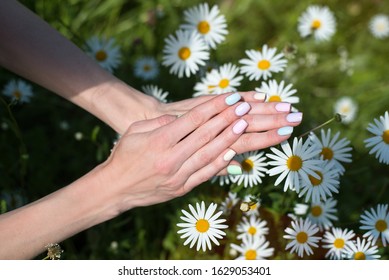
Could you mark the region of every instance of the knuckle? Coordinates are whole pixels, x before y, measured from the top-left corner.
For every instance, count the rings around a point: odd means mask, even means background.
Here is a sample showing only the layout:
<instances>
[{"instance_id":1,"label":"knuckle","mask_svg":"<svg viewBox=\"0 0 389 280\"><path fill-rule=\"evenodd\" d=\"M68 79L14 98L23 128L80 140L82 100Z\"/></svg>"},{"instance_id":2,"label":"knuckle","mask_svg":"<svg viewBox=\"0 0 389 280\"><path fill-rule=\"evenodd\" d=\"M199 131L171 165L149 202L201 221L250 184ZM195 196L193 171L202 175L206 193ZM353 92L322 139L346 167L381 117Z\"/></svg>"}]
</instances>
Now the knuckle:
<instances>
[{"instance_id":1,"label":"knuckle","mask_svg":"<svg viewBox=\"0 0 389 280\"><path fill-rule=\"evenodd\" d=\"M203 124L204 120L204 114L198 110L194 110L196 109L192 110L188 113L188 117L191 122L197 127Z\"/></svg>"},{"instance_id":2,"label":"knuckle","mask_svg":"<svg viewBox=\"0 0 389 280\"><path fill-rule=\"evenodd\" d=\"M212 162L213 161L213 157L207 152L203 151L205 152L200 152L199 156L198 156L201 163L204 164L208 164Z\"/></svg>"},{"instance_id":3,"label":"knuckle","mask_svg":"<svg viewBox=\"0 0 389 280\"><path fill-rule=\"evenodd\" d=\"M173 174L174 174L175 170L174 166L171 161L164 159L166 158L161 157L157 159L154 164L154 169L158 175L159 174L165 176L169 176Z\"/></svg>"},{"instance_id":4,"label":"knuckle","mask_svg":"<svg viewBox=\"0 0 389 280\"><path fill-rule=\"evenodd\" d=\"M159 116L158 121L159 125L162 126L169 124L171 122L177 118L171 115L164 115L160 117Z\"/></svg>"},{"instance_id":5,"label":"knuckle","mask_svg":"<svg viewBox=\"0 0 389 280\"><path fill-rule=\"evenodd\" d=\"M200 143L204 145L208 143L213 139L213 135L210 132L206 132L199 136L198 140L199 142Z\"/></svg>"}]
</instances>

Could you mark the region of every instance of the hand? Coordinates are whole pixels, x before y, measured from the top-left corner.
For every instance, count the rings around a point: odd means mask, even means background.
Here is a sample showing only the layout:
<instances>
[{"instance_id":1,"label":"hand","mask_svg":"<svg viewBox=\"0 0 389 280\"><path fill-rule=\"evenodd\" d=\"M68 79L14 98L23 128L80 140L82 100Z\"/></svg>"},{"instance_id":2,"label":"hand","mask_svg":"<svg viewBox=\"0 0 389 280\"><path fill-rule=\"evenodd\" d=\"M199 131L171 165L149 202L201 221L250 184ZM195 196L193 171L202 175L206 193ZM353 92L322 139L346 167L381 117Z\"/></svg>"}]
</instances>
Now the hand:
<instances>
[{"instance_id":1,"label":"hand","mask_svg":"<svg viewBox=\"0 0 389 280\"><path fill-rule=\"evenodd\" d=\"M140 121L133 123L115 146L109 159L104 163L103 172L105 176L103 181L116 183L109 186L109 190L115 198L116 204L118 214L134 207L160 203L185 194L198 185L214 176L229 164L231 152L229 147L235 143L247 127L247 122L241 118L251 109L247 102L238 102L230 106L226 104L226 99L239 94L226 94L214 96L210 100L195 107L180 117L169 115L164 115L150 120Z\"/></svg>"}]
</instances>

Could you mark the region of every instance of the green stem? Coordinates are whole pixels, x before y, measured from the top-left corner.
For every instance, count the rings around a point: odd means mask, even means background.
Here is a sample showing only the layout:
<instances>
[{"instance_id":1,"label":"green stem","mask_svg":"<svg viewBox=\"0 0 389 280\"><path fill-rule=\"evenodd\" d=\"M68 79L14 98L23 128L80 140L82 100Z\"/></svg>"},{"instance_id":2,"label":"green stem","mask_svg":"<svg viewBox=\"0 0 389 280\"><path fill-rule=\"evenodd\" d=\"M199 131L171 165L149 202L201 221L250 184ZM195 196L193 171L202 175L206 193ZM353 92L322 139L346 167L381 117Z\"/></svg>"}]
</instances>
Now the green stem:
<instances>
[{"instance_id":1,"label":"green stem","mask_svg":"<svg viewBox=\"0 0 389 280\"><path fill-rule=\"evenodd\" d=\"M335 114L335 116L327 121L306 132L299 136L299 138L301 138L316 130L321 128L329 124L334 121L341 122L342 116L339 114Z\"/></svg>"}]
</instances>

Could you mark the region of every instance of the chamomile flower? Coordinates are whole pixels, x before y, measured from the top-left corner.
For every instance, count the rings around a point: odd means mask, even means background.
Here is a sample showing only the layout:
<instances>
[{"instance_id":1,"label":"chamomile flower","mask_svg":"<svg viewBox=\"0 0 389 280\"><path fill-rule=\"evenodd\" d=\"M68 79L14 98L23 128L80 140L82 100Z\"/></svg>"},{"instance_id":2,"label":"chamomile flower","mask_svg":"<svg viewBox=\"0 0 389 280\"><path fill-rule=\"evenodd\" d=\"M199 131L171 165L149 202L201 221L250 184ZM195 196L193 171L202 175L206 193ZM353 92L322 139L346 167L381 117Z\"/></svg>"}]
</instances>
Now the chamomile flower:
<instances>
[{"instance_id":1,"label":"chamomile flower","mask_svg":"<svg viewBox=\"0 0 389 280\"><path fill-rule=\"evenodd\" d=\"M333 221L337 221L338 217L335 215L337 211L336 207L337 201L331 198L323 202L313 203L311 204L309 213L307 217L311 222L315 224L319 227L320 231L323 231L323 229L327 230L331 227L333 226Z\"/></svg>"},{"instance_id":2,"label":"chamomile flower","mask_svg":"<svg viewBox=\"0 0 389 280\"><path fill-rule=\"evenodd\" d=\"M245 236L250 235L254 237L265 235L269 233L269 229L270 228L266 227L267 223L265 220L261 220L261 219L255 216L251 216L248 218L244 216L243 216L241 221L240 222L237 226L237 232L240 233L237 237L237 239L243 239Z\"/></svg>"},{"instance_id":3,"label":"chamomile flower","mask_svg":"<svg viewBox=\"0 0 389 280\"><path fill-rule=\"evenodd\" d=\"M33 94L31 85L22 80L18 79L19 80L12 80L8 82L5 86L3 90L3 94L6 96L10 97L12 101L23 102L29 102Z\"/></svg>"},{"instance_id":4,"label":"chamomile flower","mask_svg":"<svg viewBox=\"0 0 389 280\"><path fill-rule=\"evenodd\" d=\"M389 114L387 110L384 115L385 116L380 116L380 120L374 118L374 123L369 123L367 129L370 132L376 136L374 136L365 140L364 141L367 148L374 147L370 150L369 154L375 154L375 156L379 161L380 163L389 164Z\"/></svg>"},{"instance_id":5,"label":"chamomile flower","mask_svg":"<svg viewBox=\"0 0 389 280\"><path fill-rule=\"evenodd\" d=\"M287 102L293 104L295 104L299 102L299 97L295 96L293 96L297 91L298 90L292 88L293 84L289 84L285 86L285 82L283 81L282 80L279 84L276 80L271 80L268 82L262 82L260 89L259 87L255 88L255 91L266 94L266 102Z\"/></svg>"},{"instance_id":6,"label":"chamomile flower","mask_svg":"<svg viewBox=\"0 0 389 280\"><path fill-rule=\"evenodd\" d=\"M276 180L275 186L279 185L285 178L284 189L284 193L289 189L299 192L301 183L302 182L309 184L310 182L309 176L319 179L319 176L316 171L321 161L313 158L318 155L320 151L310 144L309 138L303 144L303 140L296 137L294 137L292 148L287 141L281 142L281 151L273 147L270 148L274 154L266 154L267 157L275 161L268 161L268 165L275 166L266 172L271 176L274 176L280 174Z\"/></svg>"},{"instance_id":7,"label":"chamomile flower","mask_svg":"<svg viewBox=\"0 0 389 280\"><path fill-rule=\"evenodd\" d=\"M371 211L365 210L361 217L360 223L361 223L360 229L365 230L369 230L362 237L366 238L374 244L377 242L378 238L382 238L381 239L383 246L386 246L389 241L389 219L388 204L378 204L376 210L373 207L369 210Z\"/></svg>"},{"instance_id":8,"label":"chamomile flower","mask_svg":"<svg viewBox=\"0 0 389 280\"><path fill-rule=\"evenodd\" d=\"M244 236L240 245L232 244L231 243L231 247L241 254L235 259L239 260L262 260L273 256L274 252L274 248L269 248L270 243L266 239L263 235L261 236Z\"/></svg>"},{"instance_id":9,"label":"chamomile flower","mask_svg":"<svg viewBox=\"0 0 389 280\"><path fill-rule=\"evenodd\" d=\"M342 230L341 228L336 228L332 227L331 231L325 231L322 241L324 243L321 247L329 249L325 256L328 259L338 260L342 259L346 249L350 246L355 235L355 233L351 230L346 229Z\"/></svg>"},{"instance_id":10,"label":"chamomile flower","mask_svg":"<svg viewBox=\"0 0 389 280\"><path fill-rule=\"evenodd\" d=\"M134 75L137 77L142 79L146 81L155 79L158 76L159 72L159 68L157 60L153 57L147 56L139 58L135 62L134 71Z\"/></svg>"},{"instance_id":11,"label":"chamomile flower","mask_svg":"<svg viewBox=\"0 0 389 280\"><path fill-rule=\"evenodd\" d=\"M334 34L336 30L336 21L334 16L330 9L326 6L320 7L322 6L312 5L307 8L307 9L300 17L298 20L298 30L301 37L313 36L316 41L326 41L330 39Z\"/></svg>"},{"instance_id":12,"label":"chamomile flower","mask_svg":"<svg viewBox=\"0 0 389 280\"><path fill-rule=\"evenodd\" d=\"M207 76L206 76L202 78L201 81L196 83L194 87L194 91L193 97L201 96L204 95L213 94L213 85L209 84L209 82L207 78Z\"/></svg>"},{"instance_id":13,"label":"chamomile flower","mask_svg":"<svg viewBox=\"0 0 389 280\"><path fill-rule=\"evenodd\" d=\"M335 166L334 162L321 161L317 166L317 167L313 169L317 176L308 175L309 182L303 181L301 183L301 189L299 193L299 197L305 196L305 202L308 202L310 200L314 203L318 203L322 200L326 200L330 197L332 197L333 193L339 193L339 170Z\"/></svg>"},{"instance_id":14,"label":"chamomile flower","mask_svg":"<svg viewBox=\"0 0 389 280\"><path fill-rule=\"evenodd\" d=\"M224 200L221 204L219 208L224 214L228 215L231 211L234 206L239 202L239 198L238 198L236 193L230 192L228 192L228 194Z\"/></svg>"},{"instance_id":15,"label":"chamomile flower","mask_svg":"<svg viewBox=\"0 0 389 280\"><path fill-rule=\"evenodd\" d=\"M185 24L181 25L181 29L191 32L195 31L202 37L209 47L216 49L216 45L220 43L225 40L225 37L228 33L227 28L227 24L224 15L220 14L219 6L215 5L210 9L208 3L204 3L197 6L188 9L184 11L184 16Z\"/></svg>"},{"instance_id":16,"label":"chamomile flower","mask_svg":"<svg viewBox=\"0 0 389 280\"><path fill-rule=\"evenodd\" d=\"M176 233L181 234L182 239L186 238L184 245L190 244L191 249L197 241L197 245L196 250L199 252L200 248L205 252L207 249L212 250L211 240L215 245L220 245L217 239L221 239L227 234L221 229L225 229L229 226L222 224L227 220L223 219L218 219L223 212L221 211L215 214L214 213L218 205L212 202L206 210L204 200L200 203L202 204L196 203L196 209L191 205L189 205L190 213L185 210L181 210L184 216L179 217L186 223L178 223L177 226L183 228Z\"/></svg>"},{"instance_id":17,"label":"chamomile flower","mask_svg":"<svg viewBox=\"0 0 389 280\"><path fill-rule=\"evenodd\" d=\"M241 69L241 73L245 74L250 80L258 80L262 78L266 80L271 77L272 77L272 73L282 72L287 65L287 61L284 57L283 53L276 54L277 48L270 48L265 44L263 46L261 51L253 50L246 50L245 54L249 57L239 60L239 63L242 64Z\"/></svg>"},{"instance_id":18,"label":"chamomile flower","mask_svg":"<svg viewBox=\"0 0 389 280\"><path fill-rule=\"evenodd\" d=\"M152 96L158 100L164 103L168 102L167 101L166 97L167 97L169 93L158 87L154 85L144 85L146 86L142 86L142 91L148 95Z\"/></svg>"},{"instance_id":19,"label":"chamomile flower","mask_svg":"<svg viewBox=\"0 0 389 280\"><path fill-rule=\"evenodd\" d=\"M96 35L86 41L87 54L88 54L102 67L110 72L112 72L118 67L121 62L121 57L120 48L116 44L115 39L112 38L108 39L98 38Z\"/></svg>"},{"instance_id":20,"label":"chamomile flower","mask_svg":"<svg viewBox=\"0 0 389 280\"><path fill-rule=\"evenodd\" d=\"M385 38L389 36L389 16L388 16L384 14L378 14L373 17L372 18L369 23L369 29L373 36L379 39L381 39Z\"/></svg>"},{"instance_id":21,"label":"chamomile flower","mask_svg":"<svg viewBox=\"0 0 389 280\"><path fill-rule=\"evenodd\" d=\"M212 183L216 183L214 182L218 181L220 186L223 187L225 185L230 185L232 183L229 175L223 175L219 176L216 176L212 177L211 182Z\"/></svg>"},{"instance_id":22,"label":"chamomile flower","mask_svg":"<svg viewBox=\"0 0 389 280\"><path fill-rule=\"evenodd\" d=\"M307 219L305 220L299 217L299 220L291 221L291 228L289 227L285 229L286 235L282 236L286 239L293 240L286 245L286 250L291 249L291 253L297 252L299 257L303 257L305 252L308 256L314 253L311 247L318 247L318 243L321 237L313 236L320 230L317 226Z\"/></svg>"},{"instance_id":23,"label":"chamomile flower","mask_svg":"<svg viewBox=\"0 0 389 280\"><path fill-rule=\"evenodd\" d=\"M233 182L239 185L243 183L245 188L249 187L251 188L256 185L262 182L262 177L266 176L267 168L267 162L263 162L267 159L264 156L264 152L250 151L236 156L235 159L237 161L241 164L243 174L239 175L235 175L234 177L231 177Z\"/></svg>"},{"instance_id":24,"label":"chamomile flower","mask_svg":"<svg viewBox=\"0 0 389 280\"><path fill-rule=\"evenodd\" d=\"M377 246L371 244L371 242L366 240L367 239L362 239L358 237L356 241L354 240L349 244L348 248L345 249L344 256L346 259L357 260L371 260L378 259L381 257L377 254L378 250Z\"/></svg>"},{"instance_id":25,"label":"chamomile flower","mask_svg":"<svg viewBox=\"0 0 389 280\"><path fill-rule=\"evenodd\" d=\"M238 76L239 68L231 63L227 63L223 65L217 70L213 70L207 74L206 78L207 82L206 83L213 94L220 94L230 92L235 92L238 86L240 86L240 82L243 78L243 76L239 75Z\"/></svg>"},{"instance_id":26,"label":"chamomile flower","mask_svg":"<svg viewBox=\"0 0 389 280\"><path fill-rule=\"evenodd\" d=\"M252 216L259 216L259 209L261 205L261 204L260 200L256 199L254 199L249 195L248 195L244 197L242 202L240 206L240 210L242 211L244 215L249 217Z\"/></svg>"},{"instance_id":27,"label":"chamomile flower","mask_svg":"<svg viewBox=\"0 0 389 280\"><path fill-rule=\"evenodd\" d=\"M345 138L339 139L340 132L338 132L332 137L331 133L331 129L325 130L321 128L321 138L312 132L309 137L313 145L314 145L321 150L320 155L323 159L330 162L334 162L334 168L338 169L340 174L344 173L345 169L341 163L351 163L351 154L352 148L348 145L350 145L350 141Z\"/></svg>"},{"instance_id":28,"label":"chamomile flower","mask_svg":"<svg viewBox=\"0 0 389 280\"><path fill-rule=\"evenodd\" d=\"M350 97L345 96L340 98L335 102L334 107L334 113L339 113L342 117L342 123L347 124L351 123L355 118L358 110L358 105L354 99Z\"/></svg>"},{"instance_id":29,"label":"chamomile flower","mask_svg":"<svg viewBox=\"0 0 389 280\"><path fill-rule=\"evenodd\" d=\"M176 30L175 36L171 35L165 39L165 46L163 50L164 54L162 64L165 66L170 67L170 73L178 75L181 79L183 76L190 77L191 74L195 74L199 69L199 65L203 66L207 63L204 62L210 58L209 50L204 41L198 33L180 30Z\"/></svg>"}]
</instances>

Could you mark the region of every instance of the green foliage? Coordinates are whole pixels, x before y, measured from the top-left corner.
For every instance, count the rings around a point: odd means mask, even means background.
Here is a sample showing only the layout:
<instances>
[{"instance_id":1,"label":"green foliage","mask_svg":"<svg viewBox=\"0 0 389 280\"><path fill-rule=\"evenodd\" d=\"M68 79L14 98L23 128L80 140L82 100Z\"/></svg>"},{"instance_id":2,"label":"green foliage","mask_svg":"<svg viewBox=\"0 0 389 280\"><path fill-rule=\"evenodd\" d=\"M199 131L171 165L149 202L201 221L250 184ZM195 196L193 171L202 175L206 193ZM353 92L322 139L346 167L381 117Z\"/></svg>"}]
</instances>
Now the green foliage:
<instances>
[{"instance_id":1,"label":"green foliage","mask_svg":"<svg viewBox=\"0 0 389 280\"><path fill-rule=\"evenodd\" d=\"M366 129L368 123L388 110L389 98L388 40L374 39L367 29L369 19L377 13L389 13L388 1L336 1L315 1L315 4L327 4L335 14L337 21L337 32L329 42L317 43L310 38L302 39L297 32L297 19L312 1L261 1L251 0L225 1L209 1L209 4L218 4L227 21L229 33L225 41L212 54L211 63L222 64L226 62L237 64L247 49L259 49L264 43L281 51L291 46L297 50L289 59L287 72L274 75L294 84L301 101L296 107L305 114L303 123L295 129L295 135L299 135L333 117L333 107L337 99L343 96L353 97L359 106L356 120L349 124L332 123L328 127L350 140L353 147L353 162L346 165L346 173L342 178L338 202L339 226L353 229L361 235L358 222L362 211L381 203L389 203L389 170L387 165L381 164L364 147L364 139L371 136ZM10 104L5 98L0 107L0 121L2 125L0 136L0 192L12 199L0 199L0 214L37 199L70 183L106 159L117 136L110 128L81 109L34 84L34 96L29 104ZM148 1L102 0L26 0L22 2L83 49L87 39L94 35L116 38L123 55L121 66L114 74L137 89L146 83L133 75L133 61L146 54L161 59L165 38L176 30L181 22L184 10L203 1L161 0ZM235 227L242 213L236 208L228 221L230 227L221 245L206 253L196 251L185 246L176 232L182 209L187 209L187 204L201 201L221 203L229 189L206 182L187 195L163 204L131 210L112 220L85 231L61 243L64 259L230 259L229 244L236 241ZM262 202L261 217L267 220L271 232L269 238L277 259L296 258L285 252L284 228L290 224L287 215L299 199L295 193L283 193L280 187L275 187L273 178L266 178L259 189ZM161 67L161 73L153 83L168 91L170 100L179 100L191 97L197 77L179 79L169 74L168 69ZM353 64L347 70L340 70L341 52L346 52ZM15 75L1 69L0 82L1 88ZM252 90L261 83L245 81L239 90ZM382 258L389 259L388 248L379 250ZM313 55L316 59L315 64L306 62ZM314 258L322 258L325 254L318 251ZM243 187L233 185L235 192Z\"/></svg>"}]
</instances>

